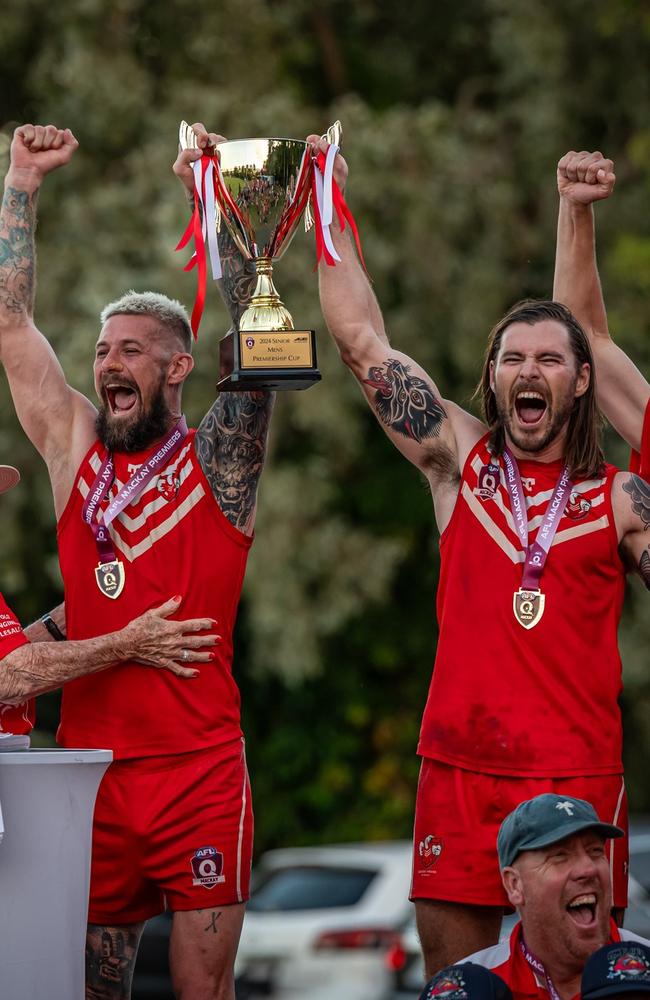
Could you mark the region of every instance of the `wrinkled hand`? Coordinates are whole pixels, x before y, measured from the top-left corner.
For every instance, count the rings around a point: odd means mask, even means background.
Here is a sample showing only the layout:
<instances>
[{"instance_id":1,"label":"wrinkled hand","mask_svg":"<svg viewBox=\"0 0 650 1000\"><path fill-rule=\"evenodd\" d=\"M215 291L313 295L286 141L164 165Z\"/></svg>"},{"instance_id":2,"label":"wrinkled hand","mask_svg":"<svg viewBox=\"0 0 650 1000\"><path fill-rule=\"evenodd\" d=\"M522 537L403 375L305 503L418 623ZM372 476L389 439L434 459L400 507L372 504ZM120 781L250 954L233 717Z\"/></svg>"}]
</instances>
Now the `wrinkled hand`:
<instances>
[{"instance_id":1,"label":"wrinkled hand","mask_svg":"<svg viewBox=\"0 0 650 1000\"><path fill-rule=\"evenodd\" d=\"M120 638L126 659L134 659L145 665L166 669L181 677L196 677L200 672L180 663L213 661L215 655L213 651L206 651L206 647L214 647L222 638L213 631L208 634L199 635L195 633L214 629L217 623L211 618L200 618L177 621L166 617L177 611L181 602L181 597L175 597L159 607L148 611L132 621L121 631Z\"/></svg>"},{"instance_id":2,"label":"wrinkled hand","mask_svg":"<svg viewBox=\"0 0 650 1000\"><path fill-rule=\"evenodd\" d=\"M348 175L348 164L339 152L335 157L333 173L335 181L342 192L344 193ZM318 135L313 134L308 136L306 141L312 148L313 155L315 155L320 151L326 153L329 146L328 140Z\"/></svg>"},{"instance_id":3,"label":"wrinkled hand","mask_svg":"<svg viewBox=\"0 0 650 1000\"><path fill-rule=\"evenodd\" d=\"M570 151L558 162L557 173L558 190L560 195L573 203L585 205L608 198L612 193L616 180L613 161L604 157L600 151L590 153L586 151L577 152Z\"/></svg>"},{"instance_id":4,"label":"wrinkled hand","mask_svg":"<svg viewBox=\"0 0 650 1000\"><path fill-rule=\"evenodd\" d=\"M173 170L176 175L190 193L194 192L194 176L191 164L200 158L206 146L215 145L227 141L224 136L212 132L208 132L202 123L196 123L191 126L197 137L199 148L182 150L179 146L179 152L176 160L173 165Z\"/></svg>"},{"instance_id":5,"label":"wrinkled hand","mask_svg":"<svg viewBox=\"0 0 650 1000\"><path fill-rule=\"evenodd\" d=\"M70 129L60 129L53 125L45 126L26 124L17 128L14 132L10 153L11 168L34 171L42 178L50 172L68 163L79 145Z\"/></svg>"}]
</instances>

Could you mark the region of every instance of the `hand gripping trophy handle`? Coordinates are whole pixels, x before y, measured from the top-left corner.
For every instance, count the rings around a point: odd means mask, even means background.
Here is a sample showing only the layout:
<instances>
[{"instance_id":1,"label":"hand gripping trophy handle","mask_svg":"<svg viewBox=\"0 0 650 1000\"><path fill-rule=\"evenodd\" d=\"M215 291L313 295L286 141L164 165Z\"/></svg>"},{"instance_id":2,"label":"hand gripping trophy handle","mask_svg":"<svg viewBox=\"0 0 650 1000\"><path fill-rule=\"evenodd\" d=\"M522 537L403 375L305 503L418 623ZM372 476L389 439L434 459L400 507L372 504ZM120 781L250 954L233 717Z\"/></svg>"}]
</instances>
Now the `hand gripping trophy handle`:
<instances>
[{"instance_id":1,"label":"hand gripping trophy handle","mask_svg":"<svg viewBox=\"0 0 650 1000\"><path fill-rule=\"evenodd\" d=\"M313 165L309 149L304 141L280 138L255 138L223 142L204 151L214 161L215 223L218 235L223 223L244 259L255 262L257 284L250 302L240 318L239 330L226 336L220 343L220 376L217 389L235 391L307 388L321 378L316 359L315 332L310 330L295 330L292 318L280 299L272 280L273 265L286 251L310 200ZM192 128L183 121L179 134L180 148L198 148L198 143ZM341 125L337 122L328 132L327 137L338 145Z\"/></svg>"}]
</instances>

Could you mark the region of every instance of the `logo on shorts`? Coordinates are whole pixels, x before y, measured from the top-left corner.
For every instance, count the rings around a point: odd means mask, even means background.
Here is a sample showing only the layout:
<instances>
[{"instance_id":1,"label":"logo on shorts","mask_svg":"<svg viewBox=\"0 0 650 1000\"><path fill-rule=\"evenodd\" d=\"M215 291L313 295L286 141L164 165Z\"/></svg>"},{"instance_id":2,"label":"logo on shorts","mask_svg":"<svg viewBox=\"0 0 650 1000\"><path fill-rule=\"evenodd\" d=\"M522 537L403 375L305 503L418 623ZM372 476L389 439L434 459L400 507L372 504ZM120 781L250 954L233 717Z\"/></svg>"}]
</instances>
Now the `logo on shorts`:
<instances>
[{"instance_id":1,"label":"logo on shorts","mask_svg":"<svg viewBox=\"0 0 650 1000\"><path fill-rule=\"evenodd\" d=\"M433 866L442 853L443 843L441 839L433 835L429 835L419 842L418 851L421 861L425 868L429 868Z\"/></svg>"},{"instance_id":2,"label":"logo on shorts","mask_svg":"<svg viewBox=\"0 0 650 1000\"><path fill-rule=\"evenodd\" d=\"M191 867L193 875L193 885L208 888L212 888L219 883L225 882L225 877L222 873L223 869L223 854L211 846L198 849L191 859Z\"/></svg>"},{"instance_id":3,"label":"logo on shorts","mask_svg":"<svg viewBox=\"0 0 650 1000\"><path fill-rule=\"evenodd\" d=\"M641 950L629 945L623 948L612 951L609 957L609 970L606 978L622 982L650 982L650 965Z\"/></svg>"}]
</instances>

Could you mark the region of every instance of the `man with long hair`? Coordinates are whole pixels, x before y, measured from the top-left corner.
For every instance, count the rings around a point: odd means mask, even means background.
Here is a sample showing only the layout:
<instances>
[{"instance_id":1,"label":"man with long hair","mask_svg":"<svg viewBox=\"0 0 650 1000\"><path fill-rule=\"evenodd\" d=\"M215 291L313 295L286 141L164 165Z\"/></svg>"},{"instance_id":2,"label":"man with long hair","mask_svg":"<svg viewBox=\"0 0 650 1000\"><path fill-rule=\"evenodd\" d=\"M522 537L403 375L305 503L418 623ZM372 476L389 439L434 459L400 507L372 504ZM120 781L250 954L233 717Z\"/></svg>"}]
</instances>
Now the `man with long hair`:
<instances>
[{"instance_id":1,"label":"man with long hair","mask_svg":"<svg viewBox=\"0 0 650 1000\"><path fill-rule=\"evenodd\" d=\"M650 583L644 533L650 522L650 506L639 479L605 464L601 451L591 350L585 333L566 307L552 301L518 303L491 331L478 392L484 411L482 421L443 397L431 377L414 360L389 346L378 305L347 234L334 234L341 264L320 269L320 293L325 319L342 357L359 382L370 407L393 444L424 474L430 486L441 543L441 567L438 597L439 640L434 671L417 749L422 758L415 817L412 890L428 974L497 941L505 899L494 850L499 823L518 803L546 791L589 800L608 821L626 822L621 756L621 722L617 701L622 677L616 638L626 576L618 547ZM615 907L626 905L626 855L618 848L611 856ZM338 156L335 176L342 187L348 170ZM588 924L592 917L588 909L569 918Z\"/></svg>"},{"instance_id":2,"label":"man with long hair","mask_svg":"<svg viewBox=\"0 0 650 1000\"><path fill-rule=\"evenodd\" d=\"M0 353L20 422L47 465L53 489L69 638L84 639L119 627L167 597L171 583L182 600L174 615L212 620L219 628L206 665L193 682L181 684L172 673L148 670L133 661L69 684L64 691L59 739L64 746L106 746L115 758L102 783L95 812L87 957L87 1000L127 1000L143 921L167 908L174 911L169 959L176 994L196 1000L234 1000L233 964L249 889L253 815L239 715L239 694L232 675L233 629L255 518L257 488L264 461L273 397L268 393L225 394L216 400L196 431L187 429L181 410L182 387L193 366L190 324L181 304L155 292L128 293L103 309L94 362L94 381L100 409L68 385L57 357L34 321L36 199L44 176L69 162L78 145L71 131L27 124L15 130L0 220ZM254 279L230 243L222 248L223 290L235 324L250 295ZM201 150L180 152L174 170L185 186L192 184L192 164ZM220 138L196 124L201 147ZM181 664L196 658L189 641L181 654Z\"/></svg>"}]
</instances>

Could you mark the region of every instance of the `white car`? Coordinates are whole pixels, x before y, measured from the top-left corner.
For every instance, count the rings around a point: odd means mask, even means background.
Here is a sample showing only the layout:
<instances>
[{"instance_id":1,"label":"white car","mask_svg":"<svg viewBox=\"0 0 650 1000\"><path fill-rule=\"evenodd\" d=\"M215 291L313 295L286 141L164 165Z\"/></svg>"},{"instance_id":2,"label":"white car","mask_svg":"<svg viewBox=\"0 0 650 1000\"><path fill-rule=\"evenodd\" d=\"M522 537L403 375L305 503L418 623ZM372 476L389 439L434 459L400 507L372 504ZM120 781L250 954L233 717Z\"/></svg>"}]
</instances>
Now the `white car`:
<instances>
[{"instance_id":1,"label":"white car","mask_svg":"<svg viewBox=\"0 0 650 1000\"><path fill-rule=\"evenodd\" d=\"M407 898L411 868L411 842L390 842L282 849L268 852L259 860L236 961L237 993L238 998L265 995L288 1000L387 1000L394 996L407 957L401 932L412 921L413 907Z\"/></svg>"}]
</instances>

